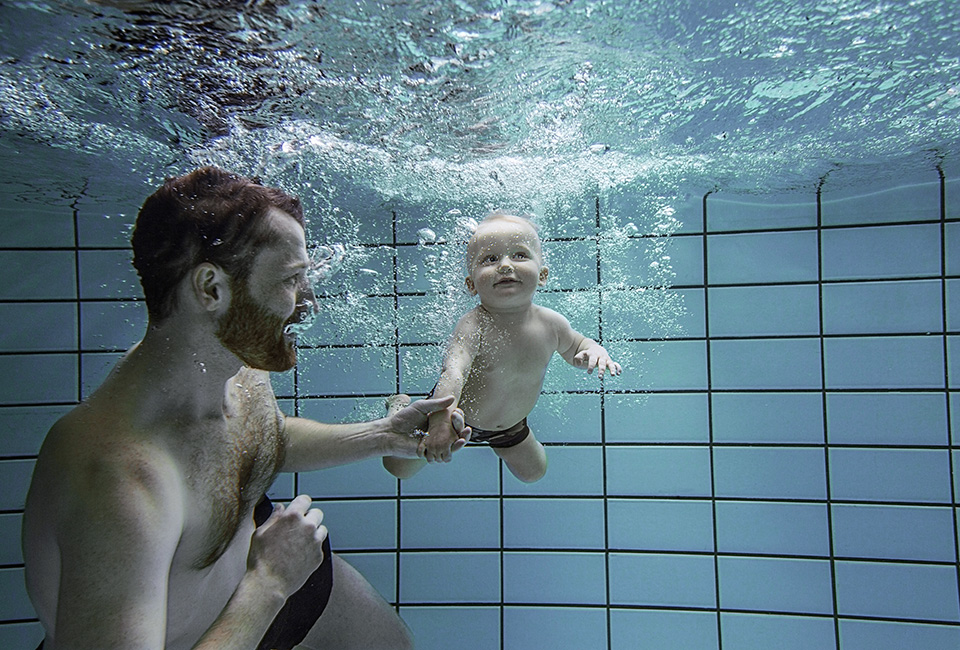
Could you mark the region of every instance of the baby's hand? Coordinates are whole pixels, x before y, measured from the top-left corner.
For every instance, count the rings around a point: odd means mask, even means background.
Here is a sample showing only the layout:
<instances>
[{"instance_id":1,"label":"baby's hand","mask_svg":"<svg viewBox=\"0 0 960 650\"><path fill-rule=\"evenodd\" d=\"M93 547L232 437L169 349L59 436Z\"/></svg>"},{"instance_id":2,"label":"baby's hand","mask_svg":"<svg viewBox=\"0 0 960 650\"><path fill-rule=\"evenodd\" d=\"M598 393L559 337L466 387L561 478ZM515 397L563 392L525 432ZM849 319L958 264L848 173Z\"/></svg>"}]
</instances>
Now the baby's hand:
<instances>
[{"instance_id":1,"label":"baby's hand","mask_svg":"<svg viewBox=\"0 0 960 650\"><path fill-rule=\"evenodd\" d=\"M574 356L574 366L580 368L586 368L589 374L597 367L599 377L603 377L605 371L609 371L610 375L616 376L620 374L622 369L619 363L614 362L605 349L598 344L594 344Z\"/></svg>"},{"instance_id":2,"label":"baby's hand","mask_svg":"<svg viewBox=\"0 0 960 650\"><path fill-rule=\"evenodd\" d=\"M431 416L428 434L422 439L419 447L418 454L430 463L437 462L450 462L453 452L462 447L465 442L457 442L462 440L455 430L450 416L441 417Z\"/></svg>"}]
</instances>

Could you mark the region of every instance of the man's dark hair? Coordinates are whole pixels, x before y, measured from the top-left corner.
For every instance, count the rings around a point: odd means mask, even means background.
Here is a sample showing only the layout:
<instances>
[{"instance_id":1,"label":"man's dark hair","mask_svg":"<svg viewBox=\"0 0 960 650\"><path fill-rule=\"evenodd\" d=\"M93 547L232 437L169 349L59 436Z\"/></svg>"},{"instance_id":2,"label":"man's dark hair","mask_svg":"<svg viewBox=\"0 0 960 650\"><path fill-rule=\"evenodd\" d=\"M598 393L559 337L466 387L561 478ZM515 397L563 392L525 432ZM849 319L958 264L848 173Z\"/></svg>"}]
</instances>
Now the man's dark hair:
<instances>
[{"instance_id":1,"label":"man's dark hair","mask_svg":"<svg viewBox=\"0 0 960 650\"><path fill-rule=\"evenodd\" d=\"M132 236L133 262L140 278L150 319L158 322L171 315L177 306L176 287L189 271L201 263L208 262L220 267L236 282L245 280L250 274L253 260L259 248L270 242L272 232L265 219L272 207L287 213L301 225L305 225L300 200L278 189L261 185L258 179L246 178L215 167L205 167L182 176L170 178L153 194L147 198L139 212Z\"/></svg>"}]
</instances>

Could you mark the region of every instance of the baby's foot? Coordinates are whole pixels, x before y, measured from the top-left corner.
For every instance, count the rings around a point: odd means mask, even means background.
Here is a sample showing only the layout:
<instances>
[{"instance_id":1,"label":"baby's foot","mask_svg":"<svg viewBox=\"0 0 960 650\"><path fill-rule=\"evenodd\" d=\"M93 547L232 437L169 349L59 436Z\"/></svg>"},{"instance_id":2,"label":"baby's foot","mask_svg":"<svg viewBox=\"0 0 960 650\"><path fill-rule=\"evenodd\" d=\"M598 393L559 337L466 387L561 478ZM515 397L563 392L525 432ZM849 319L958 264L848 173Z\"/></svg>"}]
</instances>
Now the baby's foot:
<instances>
[{"instance_id":1,"label":"baby's foot","mask_svg":"<svg viewBox=\"0 0 960 650\"><path fill-rule=\"evenodd\" d=\"M400 411L411 403L411 398L405 394L398 394L390 396L386 399L385 404L388 416Z\"/></svg>"}]
</instances>

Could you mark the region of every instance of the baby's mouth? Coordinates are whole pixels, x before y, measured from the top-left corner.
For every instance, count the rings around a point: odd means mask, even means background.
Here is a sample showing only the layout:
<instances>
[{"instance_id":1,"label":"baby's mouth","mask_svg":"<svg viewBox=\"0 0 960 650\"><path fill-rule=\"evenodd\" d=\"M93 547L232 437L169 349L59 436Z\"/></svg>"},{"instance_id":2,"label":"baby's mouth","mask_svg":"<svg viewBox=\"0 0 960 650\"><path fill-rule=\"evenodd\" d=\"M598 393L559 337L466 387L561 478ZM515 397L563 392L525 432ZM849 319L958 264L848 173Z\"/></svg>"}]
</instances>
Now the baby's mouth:
<instances>
[{"instance_id":1,"label":"baby's mouth","mask_svg":"<svg viewBox=\"0 0 960 650\"><path fill-rule=\"evenodd\" d=\"M502 284L511 283L517 283L520 281L515 278L509 277L508 278L504 278L495 282L494 285L495 286Z\"/></svg>"}]
</instances>

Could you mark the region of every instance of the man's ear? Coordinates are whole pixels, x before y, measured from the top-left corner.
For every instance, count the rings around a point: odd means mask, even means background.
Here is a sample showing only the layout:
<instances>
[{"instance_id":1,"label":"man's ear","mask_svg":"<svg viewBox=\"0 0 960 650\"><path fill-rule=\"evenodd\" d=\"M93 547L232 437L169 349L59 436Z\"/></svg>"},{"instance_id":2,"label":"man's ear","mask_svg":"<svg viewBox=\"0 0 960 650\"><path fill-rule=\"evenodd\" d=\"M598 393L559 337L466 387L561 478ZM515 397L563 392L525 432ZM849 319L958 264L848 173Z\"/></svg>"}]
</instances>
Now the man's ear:
<instances>
[{"instance_id":1,"label":"man's ear","mask_svg":"<svg viewBox=\"0 0 960 650\"><path fill-rule=\"evenodd\" d=\"M472 278L468 276L465 279L465 285L470 295L478 295Z\"/></svg>"},{"instance_id":2,"label":"man's ear","mask_svg":"<svg viewBox=\"0 0 960 650\"><path fill-rule=\"evenodd\" d=\"M549 272L548 268L544 266L540 269L538 284L540 286L545 286Z\"/></svg>"},{"instance_id":3,"label":"man's ear","mask_svg":"<svg viewBox=\"0 0 960 650\"><path fill-rule=\"evenodd\" d=\"M190 275L192 293L203 310L211 311L225 310L230 304L230 289L229 276L218 266L208 262L204 262L194 268Z\"/></svg>"}]
</instances>

